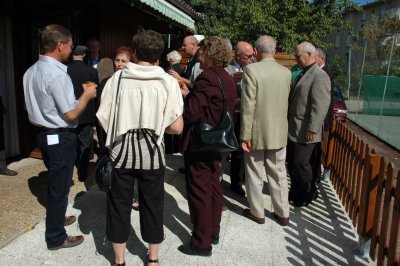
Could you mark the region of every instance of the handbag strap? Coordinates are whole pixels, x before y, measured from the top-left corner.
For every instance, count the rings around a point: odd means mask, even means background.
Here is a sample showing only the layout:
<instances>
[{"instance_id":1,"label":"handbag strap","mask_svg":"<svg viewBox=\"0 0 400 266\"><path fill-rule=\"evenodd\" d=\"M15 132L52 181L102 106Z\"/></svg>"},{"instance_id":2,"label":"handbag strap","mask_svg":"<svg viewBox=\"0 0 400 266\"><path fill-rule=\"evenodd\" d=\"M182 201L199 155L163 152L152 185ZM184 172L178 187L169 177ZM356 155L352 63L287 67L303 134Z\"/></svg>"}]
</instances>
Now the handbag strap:
<instances>
[{"instance_id":1,"label":"handbag strap","mask_svg":"<svg viewBox=\"0 0 400 266\"><path fill-rule=\"evenodd\" d=\"M216 74L219 81L220 87L222 93L224 104L224 110L222 116L223 117L225 112L228 111L229 113L229 110L227 106L226 99L223 87L223 84L221 79L217 71L214 71Z\"/></svg>"},{"instance_id":2,"label":"handbag strap","mask_svg":"<svg viewBox=\"0 0 400 266\"><path fill-rule=\"evenodd\" d=\"M111 148L109 149L112 149L114 145L114 136L115 122L117 110L117 105L118 101L119 93L120 84L122 75L122 71L121 71L118 82L116 96L115 108L114 113L112 126L111 133Z\"/></svg>"}]
</instances>

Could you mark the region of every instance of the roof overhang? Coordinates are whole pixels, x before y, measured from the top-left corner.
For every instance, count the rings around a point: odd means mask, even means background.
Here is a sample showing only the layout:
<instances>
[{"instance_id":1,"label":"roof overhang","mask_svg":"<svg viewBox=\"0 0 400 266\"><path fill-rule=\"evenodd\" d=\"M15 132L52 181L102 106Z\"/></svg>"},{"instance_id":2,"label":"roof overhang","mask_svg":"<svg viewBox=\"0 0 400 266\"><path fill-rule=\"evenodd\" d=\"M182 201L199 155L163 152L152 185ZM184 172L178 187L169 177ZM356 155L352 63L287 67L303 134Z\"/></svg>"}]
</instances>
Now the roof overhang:
<instances>
[{"instance_id":1,"label":"roof overhang","mask_svg":"<svg viewBox=\"0 0 400 266\"><path fill-rule=\"evenodd\" d=\"M188 28L190 31L195 32L196 30L195 25L195 21L188 15L174 6L164 0L137 0L140 2L146 5L159 12L166 17Z\"/></svg>"}]
</instances>

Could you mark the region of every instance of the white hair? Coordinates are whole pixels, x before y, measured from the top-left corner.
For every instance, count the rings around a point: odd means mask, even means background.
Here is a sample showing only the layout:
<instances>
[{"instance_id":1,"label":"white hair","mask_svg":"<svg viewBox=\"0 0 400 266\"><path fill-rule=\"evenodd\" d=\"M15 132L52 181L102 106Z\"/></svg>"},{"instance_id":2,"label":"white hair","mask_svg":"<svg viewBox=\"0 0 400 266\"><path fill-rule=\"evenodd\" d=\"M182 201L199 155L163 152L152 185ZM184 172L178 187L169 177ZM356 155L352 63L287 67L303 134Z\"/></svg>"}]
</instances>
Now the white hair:
<instances>
[{"instance_id":1,"label":"white hair","mask_svg":"<svg viewBox=\"0 0 400 266\"><path fill-rule=\"evenodd\" d=\"M271 52L275 52L276 48L276 39L270 36L264 35L258 38L255 44L255 46L259 51L269 53Z\"/></svg>"},{"instance_id":2,"label":"white hair","mask_svg":"<svg viewBox=\"0 0 400 266\"><path fill-rule=\"evenodd\" d=\"M169 53L168 53L166 57L167 57L167 61L172 61L174 63L179 63L181 61L182 57L179 53L178 51L174 50Z\"/></svg>"},{"instance_id":3,"label":"white hair","mask_svg":"<svg viewBox=\"0 0 400 266\"><path fill-rule=\"evenodd\" d=\"M304 42L300 43L297 47L297 49L302 50L302 52L310 53L311 55L315 55L315 51L316 49L314 45L309 42Z\"/></svg>"}]
</instances>

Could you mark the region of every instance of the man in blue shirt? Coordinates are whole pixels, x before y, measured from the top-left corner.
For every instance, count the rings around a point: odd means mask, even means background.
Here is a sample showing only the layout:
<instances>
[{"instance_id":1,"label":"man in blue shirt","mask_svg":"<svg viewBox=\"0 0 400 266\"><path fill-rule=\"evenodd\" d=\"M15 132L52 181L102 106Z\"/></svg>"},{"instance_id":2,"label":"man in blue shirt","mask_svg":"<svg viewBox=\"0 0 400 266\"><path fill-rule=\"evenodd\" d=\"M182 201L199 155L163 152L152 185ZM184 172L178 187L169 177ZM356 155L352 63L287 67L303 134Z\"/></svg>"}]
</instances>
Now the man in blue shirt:
<instances>
[{"instance_id":1,"label":"man in blue shirt","mask_svg":"<svg viewBox=\"0 0 400 266\"><path fill-rule=\"evenodd\" d=\"M63 64L68 58L72 50L72 35L70 31L62 26L53 24L45 27L41 35L41 54L38 61L26 71L23 79L25 102L30 122L40 128L38 136L38 145L43 157L44 162L48 170L48 198L46 212L46 229L45 236L48 249L68 248L81 244L84 240L83 236L73 236L67 235L64 226L72 224L76 220L75 216L65 217L68 200L68 195L71 184L76 152L76 136L75 129L78 123L77 118L84 110L91 99L96 97L96 86L89 86L83 85L84 92L78 100L75 99L74 90L71 80L67 72L67 66Z\"/></svg>"}]
</instances>

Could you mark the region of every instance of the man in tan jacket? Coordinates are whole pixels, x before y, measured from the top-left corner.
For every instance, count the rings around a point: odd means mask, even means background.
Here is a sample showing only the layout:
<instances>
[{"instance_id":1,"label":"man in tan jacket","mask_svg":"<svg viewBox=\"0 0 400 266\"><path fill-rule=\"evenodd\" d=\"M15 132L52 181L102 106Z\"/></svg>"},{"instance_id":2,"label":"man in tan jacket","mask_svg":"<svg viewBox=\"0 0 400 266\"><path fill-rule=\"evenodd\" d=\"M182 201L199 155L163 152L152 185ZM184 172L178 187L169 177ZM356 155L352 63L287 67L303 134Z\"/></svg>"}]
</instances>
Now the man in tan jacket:
<instances>
[{"instance_id":1,"label":"man in tan jacket","mask_svg":"<svg viewBox=\"0 0 400 266\"><path fill-rule=\"evenodd\" d=\"M260 36L255 45L257 62L247 66L244 72L241 106L241 127L240 138L242 142L242 147L245 152L245 168L246 178L245 183L250 209L245 209L243 213L246 217L260 224L265 222L263 194L263 177L267 178L274 210L273 217L283 226L287 225L289 221L288 187L285 164L288 129L287 115L288 107L288 100L290 91L291 75L290 71L275 61L274 57L276 46L276 40L269 36Z\"/></svg>"}]
</instances>

